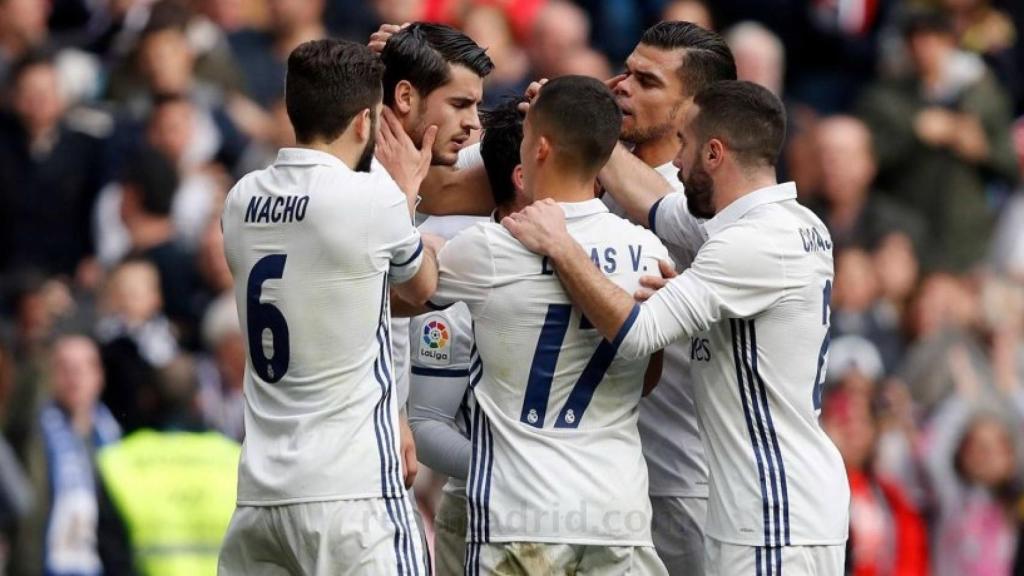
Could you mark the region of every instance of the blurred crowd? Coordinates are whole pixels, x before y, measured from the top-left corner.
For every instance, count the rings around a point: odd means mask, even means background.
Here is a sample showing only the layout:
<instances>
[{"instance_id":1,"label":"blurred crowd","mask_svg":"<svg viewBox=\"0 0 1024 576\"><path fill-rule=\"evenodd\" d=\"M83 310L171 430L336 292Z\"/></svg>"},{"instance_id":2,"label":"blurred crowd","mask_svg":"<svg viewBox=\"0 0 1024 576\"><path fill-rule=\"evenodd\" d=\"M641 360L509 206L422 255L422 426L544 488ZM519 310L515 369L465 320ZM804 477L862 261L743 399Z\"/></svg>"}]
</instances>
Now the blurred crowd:
<instances>
[{"instance_id":1,"label":"blurred crowd","mask_svg":"<svg viewBox=\"0 0 1024 576\"><path fill-rule=\"evenodd\" d=\"M780 178L796 180L803 201L831 228L836 268L829 367L821 421L846 460L853 492L849 573L859 575L996 575L1012 573L1024 541L1024 163L1024 3L1014 0L254 0L0 0L0 430L0 574L202 573L196 554L215 552L232 508L238 444L244 437L242 385L245 355L218 218L225 194L240 175L271 164L277 149L294 141L283 103L284 59L303 41L334 35L362 42L381 24L425 20L455 24L485 48L497 67L486 80L484 108L523 91L531 79L581 73L605 80L618 71L644 28L662 19L688 20L723 33L734 52L741 78L761 83L783 98L789 110L789 135ZM429 512L441 482L428 471L420 473L416 491Z\"/></svg>"}]
</instances>

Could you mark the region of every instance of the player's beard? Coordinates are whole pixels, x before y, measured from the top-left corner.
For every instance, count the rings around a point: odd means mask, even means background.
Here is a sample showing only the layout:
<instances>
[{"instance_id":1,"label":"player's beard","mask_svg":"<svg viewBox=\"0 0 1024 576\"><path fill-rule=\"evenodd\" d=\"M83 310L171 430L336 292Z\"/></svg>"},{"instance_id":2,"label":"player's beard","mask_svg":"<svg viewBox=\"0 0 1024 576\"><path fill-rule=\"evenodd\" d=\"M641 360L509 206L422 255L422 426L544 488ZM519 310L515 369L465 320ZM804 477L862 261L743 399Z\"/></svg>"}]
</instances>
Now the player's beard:
<instances>
[{"instance_id":1,"label":"player's beard","mask_svg":"<svg viewBox=\"0 0 1024 576\"><path fill-rule=\"evenodd\" d=\"M646 128L635 128L623 131L620 137L623 141L638 145L660 138L674 130L674 125L670 122Z\"/></svg>"},{"instance_id":2,"label":"player's beard","mask_svg":"<svg viewBox=\"0 0 1024 576\"><path fill-rule=\"evenodd\" d=\"M370 137L355 167L355 171L360 172L369 172L371 168L374 156L377 133L378 123L377 117L373 115L371 123Z\"/></svg>"},{"instance_id":3,"label":"player's beard","mask_svg":"<svg viewBox=\"0 0 1024 576\"><path fill-rule=\"evenodd\" d=\"M687 201L687 207L690 214L698 218L709 219L715 216L715 211L713 202L714 194L714 181L698 162L692 169L688 178L683 178L680 172L680 178L684 186L684 191Z\"/></svg>"}]
</instances>

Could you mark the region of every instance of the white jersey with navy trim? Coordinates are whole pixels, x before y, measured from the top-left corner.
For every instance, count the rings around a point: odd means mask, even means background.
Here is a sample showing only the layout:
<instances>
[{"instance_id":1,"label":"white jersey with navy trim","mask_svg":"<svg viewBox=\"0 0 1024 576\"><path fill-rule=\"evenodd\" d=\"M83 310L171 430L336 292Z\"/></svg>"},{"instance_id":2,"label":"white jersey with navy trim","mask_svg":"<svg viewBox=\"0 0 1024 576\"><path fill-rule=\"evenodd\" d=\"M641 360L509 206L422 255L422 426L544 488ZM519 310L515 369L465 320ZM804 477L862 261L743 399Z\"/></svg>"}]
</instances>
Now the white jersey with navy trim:
<instances>
[{"instance_id":1,"label":"white jersey with navy trim","mask_svg":"<svg viewBox=\"0 0 1024 576\"><path fill-rule=\"evenodd\" d=\"M445 309L434 311L410 319L409 328L410 370L409 421L416 443L418 460L428 467L450 477L444 488L445 493L464 500L471 453L470 426L474 403L469 388L469 374L474 346L472 318L465 303L457 303ZM482 222L487 222L490 218L449 216L427 218L419 227L420 231L436 234L448 239L467 227Z\"/></svg>"},{"instance_id":2,"label":"white jersey with navy trim","mask_svg":"<svg viewBox=\"0 0 1024 576\"><path fill-rule=\"evenodd\" d=\"M788 183L757 190L730 204L705 225L710 238L700 250L692 266L634 311L620 334L622 356L640 358L679 338L691 337L696 355L693 363L698 413L710 469L710 494L706 536L723 542L747 546L838 545L847 541L849 490L843 463L838 451L819 425L820 394L827 362L829 307L833 277L832 245L827 230L815 215L797 203L795 185Z\"/></svg>"},{"instance_id":3,"label":"white jersey with navy trim","mask_svg":"<svg viewBox=\"0 0 1024 576\"><path fill-rule=\"evenodd\" d=\"M308 149L284 148L271 167L247 175L229 192L222 217L226 257L235 280L235 295L248 355L244 382L246 436L239 465L238 504L252 506L363 498L404 498L396 405L393 395L389 325L388 284L409 280L420 267L423 246L418 231L412 226L406 198L387 174L356 173L332 155ZM388 507L398 515L391 520L406 526L410 521L398 507Z\"/></svg>"},{"instance_id":4,"label":"white jersey with navy trim","mask_svg":"<svg viewBox=\"0 0 1024 576\"><path fill-rule=\"evenodd\" d=\"M684 339L666 346L662 376L657 387L641 401L639 426L650 477L650 494L654 497L687 497L706 498L708 494L708 469L695 406L690 362L692 353L690 342ZM675 192L659 201L650 211L648 226L666 245L680 272L690 266L697 252L707 238L701 221L690 215L686 209L683 185L677 177L678 171L670 162L656 168L657 172L671 184ZM659 211L658 207L666 202L672 209Z\"/></svg>"},{"instance_id":5,"label":"white jersey with navy trim","mask_svg":"<svg viewBox=\"0 0 1024 576\"><path fill-rule=\"evenodd\" d=\"M552 268L540 257L529 252L499 224L487 223L468 228L447 244L439 255L440 281L434 304L466 303L472 313L479 356L470 367L470 378L477 404L472 425L473 454L468 489L470 520L468 539L473 542L533 541L599 545L650 546L650 510L646 469L636 424L647 358L627 362L615 356L617 342L606 342L572 304ZM652 233L609 213L599 200L563 204L569 231L593 257L595 264L612 280L627 290L637 289L641 275L657 273L657 259L670 259L666 250Z\"/></svg>"}]
</instances>

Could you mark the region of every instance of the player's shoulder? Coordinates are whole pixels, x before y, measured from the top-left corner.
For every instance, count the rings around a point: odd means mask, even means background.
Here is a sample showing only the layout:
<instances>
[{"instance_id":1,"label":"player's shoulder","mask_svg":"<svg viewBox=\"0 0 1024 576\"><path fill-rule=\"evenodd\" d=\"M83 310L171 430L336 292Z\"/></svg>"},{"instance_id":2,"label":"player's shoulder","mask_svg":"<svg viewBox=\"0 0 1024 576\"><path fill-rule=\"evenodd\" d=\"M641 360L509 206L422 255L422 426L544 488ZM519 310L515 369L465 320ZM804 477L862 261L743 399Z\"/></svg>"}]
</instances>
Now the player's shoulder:
<instances>
[{"instance_id":1,"label":"player's shoulder","mask_svg":"<svg viewBox=\"0 0 1024 576\"><path fill-rule=\"evenodd\" d=\"M595 215L596 228L602 231L601 236L607 238L614 238L634 243L639 243L645 246L667 252L663 242L650 230L618 215L609 212Z\"/></svg>"}]
</instances>

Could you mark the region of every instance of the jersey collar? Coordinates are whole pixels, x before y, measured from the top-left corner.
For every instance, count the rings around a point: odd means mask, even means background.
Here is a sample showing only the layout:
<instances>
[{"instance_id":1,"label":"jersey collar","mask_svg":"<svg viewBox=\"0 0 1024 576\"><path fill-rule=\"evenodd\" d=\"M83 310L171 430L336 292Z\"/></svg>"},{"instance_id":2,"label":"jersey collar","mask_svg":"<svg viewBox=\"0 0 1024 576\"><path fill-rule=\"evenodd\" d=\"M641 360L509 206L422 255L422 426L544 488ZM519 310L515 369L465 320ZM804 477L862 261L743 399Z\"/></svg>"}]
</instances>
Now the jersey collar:
<instances>
[{"instance_id":1,"label":"jersey collar","mask_svg":"<svg viewBox=\"0 0 1024 576\"><path fill-rule=\"evenodd\" d=\"M796 199L797 193L794 181L784 183L755 190L736 200L730 204L708 221L704 225L709 237L715 235L731 224L737 221L753 209L763 205Z\"/></svg>"},{"instance_id":2,"label":"jersey collar","mask_svg":"<svg viewBox=\"0 0 1024 576\"><path fill-rule=\"evenodd\" d=\"M291 147L279 149L275 165L291 165L295 166L312 165L321 165L342 168L348 170L348 166L338 158L328 153L307 148Z\"/></svg>"},{"instance_id":3,"label":"jersey collar","mask_svg":"<svg viewBox=\"0 0 1024 576\"><path fill-rule=\"evenodd\" d=\"M566 219L570 219L579 218L609 211L607 207L601 199L595 199L579 202L558 202L565 214Z\"/></svg>"}]
</instances>

